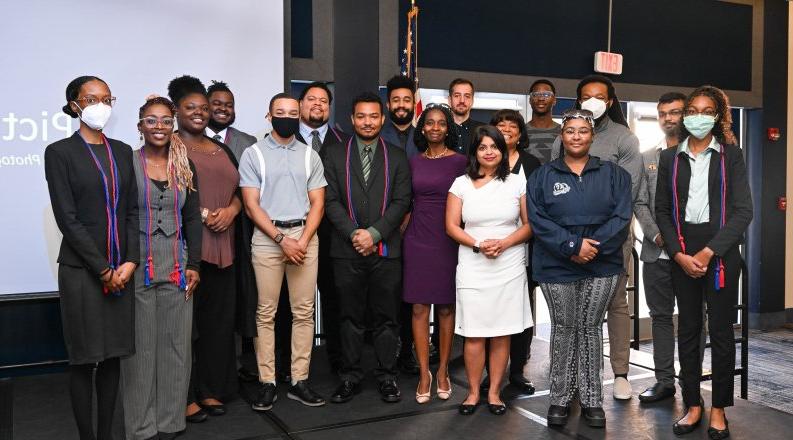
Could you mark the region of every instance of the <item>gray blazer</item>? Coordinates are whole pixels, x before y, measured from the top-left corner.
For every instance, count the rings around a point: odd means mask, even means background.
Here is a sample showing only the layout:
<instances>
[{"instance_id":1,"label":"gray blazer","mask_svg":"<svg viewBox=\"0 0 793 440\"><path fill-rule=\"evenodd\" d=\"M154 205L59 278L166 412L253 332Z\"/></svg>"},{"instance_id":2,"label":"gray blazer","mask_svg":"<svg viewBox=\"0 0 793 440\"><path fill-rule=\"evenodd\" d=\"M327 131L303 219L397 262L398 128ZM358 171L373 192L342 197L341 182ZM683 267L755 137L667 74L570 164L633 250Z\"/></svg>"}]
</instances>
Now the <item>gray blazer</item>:
<instances>
[{"instance_id":1,"label":"gray blazer","mask_svg":"<svg viewBox=\"0 0 793 440\"><path fill-rule=\"evenodd\" d=\"M228 139L228 145L227 145L232 152L239 163L242 154L246 148L256 143L257 139L253 136L232 127L227 127Z\"/></svg>"},{"instance_id":2,"label":"gray blazer","mask_svg":"<svg viewBox=\"0 0 793 440\"><path fill-rule=\"evenodd\" d=\"M657 246L653 239L660 231L656 223L655 210L656 186L658 175L658 166L661 150L657 147L642 153L643 164L640 182L639 192L635 203L634 212L644 234L640 258L642 262L651 263L656 262L662 250ZM665 141L662 141L659 146L665 145Z\"/></svg>"}]
</instances>

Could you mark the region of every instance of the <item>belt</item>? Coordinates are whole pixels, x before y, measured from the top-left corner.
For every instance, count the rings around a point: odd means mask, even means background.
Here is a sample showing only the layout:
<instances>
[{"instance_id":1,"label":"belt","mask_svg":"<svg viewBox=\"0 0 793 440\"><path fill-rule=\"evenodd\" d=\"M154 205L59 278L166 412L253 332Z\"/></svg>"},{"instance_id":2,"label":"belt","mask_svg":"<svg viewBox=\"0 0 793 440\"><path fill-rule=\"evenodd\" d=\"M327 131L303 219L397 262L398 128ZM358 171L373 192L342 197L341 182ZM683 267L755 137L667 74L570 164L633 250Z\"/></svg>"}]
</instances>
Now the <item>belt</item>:
<instances>
[{"instance_id":1,"label":"belt","mask_svg":"<svg viewBox=\"0 0 793 440\"><path fill-rule=\"evenodd\" d=\"M291 228L305 225L306 221L302 219L298 220L282 221L277 220L273 220L272 222L276 227L287 228Z\"/></svg>"}]
</instances>

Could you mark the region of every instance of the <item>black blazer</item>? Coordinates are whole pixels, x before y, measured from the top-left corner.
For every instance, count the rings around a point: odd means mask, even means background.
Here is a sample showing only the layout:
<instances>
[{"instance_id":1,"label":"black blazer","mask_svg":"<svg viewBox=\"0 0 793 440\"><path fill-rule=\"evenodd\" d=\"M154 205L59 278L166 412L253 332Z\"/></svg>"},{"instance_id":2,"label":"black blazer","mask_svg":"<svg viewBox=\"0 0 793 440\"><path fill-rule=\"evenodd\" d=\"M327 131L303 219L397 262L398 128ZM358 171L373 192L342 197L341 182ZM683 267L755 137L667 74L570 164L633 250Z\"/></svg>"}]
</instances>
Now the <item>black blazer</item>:
<instances>
[{"instance_id":1,"label":"black blazer","mask_svg":"<svg viewBox=\"0 0 793 440\"><path fill-rule=\"evenodd\" d=\"M513 167L511 171L513 174L517 174L516 169L520 164L520 170L522 170L527 181L532 172L537 169L541 167L541 164L538 158L537 158L531 154L526 150L518 148L519 159L516 163L515 167Z\"/></svg>"},{"instance_id":2,"label":"black blazer","mask_svg":"<svg viewBox=\"0 0 793 440\"><path fill-rule=\"evenodd\" d=\"M360 224L356 225L351 219L347 209L346 178L346 145L335 144L327 148L324 164L327 183L325 202L325 214L335 229L331 237L331 245L330 256L336 258L363 258L351 245L350 236L355 229L373 227L379 231L388 249L387 258L399 258L401 254L401 237L399 226L410 205L412 194L410 169L406 154L402 148L386 143L388 149L390 190L387 196L387 205L384 215L381 215L384 189L384 156L383 147L379 139L368 182L364 182L360 158L355 138L350 144L351 190L355 213Z\"/></svg>"},{"instance_id":3,"label":"black blazer","mask_svg":"<svg viewBox=\"0 0 793 440\"><path fill-rule=\"evenodd\" d=\"M726 155L725 160L727 187L726 214L726 225L720 229L719 221L721 212L719 180L720 154L710 153L709 176L708 180L709 190L709 224L714 235L707 246L718 256L724 256L727 252L741 243L744 233L753 217L753 205L746 174L746 169L741 148L728 144L724 149ZM672 257L682 250L677 238L677 233L674 225L672 204L673 194L672 180L675 154L680 154L677 184L679 200L679 220L681 224L684 222L691 175L690 163L683 152L679 153L677 148L668 148L660 154L655 206L656 221L665 243L668 254Z\"/></svg>"},{"instance_id":4,"label":"black blazer","mask_svg":"<svg viewBox=\"0 0 793 440\"><path fill-rule=\"evenodd\" d=\"M55 220L63 236L57 261L61 264L85 268L97 276L109 266L107 255L107 220L105 195L101 175L79 134L75 132L72 136L49 145L45 151L45 173ZM137 184L132 161L132 151L130 146L118 140L108 139L118 168L119 176L118 226L121 262L139 263Z\"/></svg>"}]
</instances>

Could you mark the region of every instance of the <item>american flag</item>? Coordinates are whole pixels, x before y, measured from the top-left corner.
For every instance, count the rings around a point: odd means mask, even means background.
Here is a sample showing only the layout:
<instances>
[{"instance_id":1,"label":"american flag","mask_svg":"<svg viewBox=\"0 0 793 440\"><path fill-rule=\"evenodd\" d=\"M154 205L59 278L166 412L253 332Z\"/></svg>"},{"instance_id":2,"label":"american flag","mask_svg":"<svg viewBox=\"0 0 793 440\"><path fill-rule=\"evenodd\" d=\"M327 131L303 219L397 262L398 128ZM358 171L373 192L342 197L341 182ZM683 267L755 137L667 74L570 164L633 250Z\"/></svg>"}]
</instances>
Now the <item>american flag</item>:
<instances>
[{"instance_id":1,"label":"american flag","mask_svg":"<svg viewBox=\"0 0 793 440\"><path fill-rule=\"evenodd\" d=\"M423 110L423 106L419 90L418 63L418 50L417 46L418 38L418 24L417 24L419 9L414 0L411 0L411 7L407 14L407 25L405 50L403 50L401 71L402 75L409 77L414 80L416 92L414 100L415 104L414 120L413 123L415 125Z\"/></svg>"}]
</instances>

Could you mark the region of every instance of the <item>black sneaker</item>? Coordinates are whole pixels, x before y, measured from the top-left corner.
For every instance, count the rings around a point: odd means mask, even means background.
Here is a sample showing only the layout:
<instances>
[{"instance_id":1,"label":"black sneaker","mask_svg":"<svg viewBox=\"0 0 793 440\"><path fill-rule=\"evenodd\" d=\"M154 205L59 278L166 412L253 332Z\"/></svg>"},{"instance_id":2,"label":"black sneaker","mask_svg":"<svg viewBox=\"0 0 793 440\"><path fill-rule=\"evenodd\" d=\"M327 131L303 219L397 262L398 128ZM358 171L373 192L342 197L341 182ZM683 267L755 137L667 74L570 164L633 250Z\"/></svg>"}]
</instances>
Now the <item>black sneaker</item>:
<instances>
[{"instance_id":1,"label":"black sneaker","mask_svg":"<svg viewBox=\"0 0 793 440\"><path fill-rule=\"evenodd\" d=\"M257 393L257 395L251 406L254 411L266 411L270 410L277 399L276 389L276 385L271 383L266 383L261 385Z\"/></svg>"},{"instance_id":2,"label":"black sneaker","mask_svg":"<svg viewBox=\"0 0 793 440\"><path fill-rule=\"evenodd\" d=\"M301 380L290 387L287 396L290 399L298 401L307 406L316 407L325 405L325 399L310 389L306 380Z\"/></svg>"}]
</instances>

